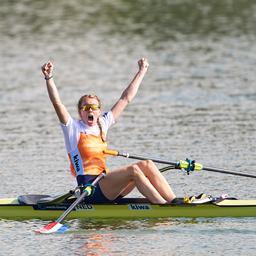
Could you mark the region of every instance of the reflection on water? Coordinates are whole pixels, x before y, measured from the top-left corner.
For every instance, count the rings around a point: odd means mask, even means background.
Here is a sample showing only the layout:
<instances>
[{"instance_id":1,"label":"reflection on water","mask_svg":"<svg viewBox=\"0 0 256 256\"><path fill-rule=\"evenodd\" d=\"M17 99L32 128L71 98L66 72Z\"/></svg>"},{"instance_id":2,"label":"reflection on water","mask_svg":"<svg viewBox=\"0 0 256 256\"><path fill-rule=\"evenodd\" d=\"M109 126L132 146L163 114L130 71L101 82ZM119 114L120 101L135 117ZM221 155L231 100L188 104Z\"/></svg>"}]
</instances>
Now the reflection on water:
<instances>
[{"instance_id":1,"label":"reflection on water","mask_svg":"<svg viewBox=\"0 0 256 256\"><path fill-rule=\"evenodd\" d=\"M92 255L97 256L104 255L108 255L111 253L111 249L112 245L111 241L115 239L115 236L114 236L110 234L101 234L97 233L95 234L91 234L88 238L88 239L82 246L78 248L77 253L78 251L78 255ZM79 239L79 237L75 237L75 239Z\"/></svg>"},{"instance_id":2,"label":"reflection on water","mask_svg":"<svg viewBox=\"0 0 256 256\"><path fill-rule=\"evenodd\" d=\"M116 221L109 221L109 227L105 221L98 223L94 220L87 220L95 224L95 228L79 221L70 221L68 222L73 230L63 234L38 235L32 231L46 224L45 222L39 221L8 221L0 220L0 225L5 234L0 237L1 252L8 252L8 255L27 255L31 256L35 254L35 248L38 255L44 254L53 255L102 255L148 255L148 253L156 253L159 255L170 255L170 251L177 255L191 255L191 253L203 255L211 255L216 253L216 248L222 248L223 254L254 255L255 251L255 220L251 218L228 218L206 219L202 218L196 219L170 219L146 220L138 221L122 222L118 230ZM126 229L123 224L128 225ZM246 246L243 244L246 240Z\"/></svg>"},{"instance_id":3,"label":"reflection on water","mask_svg":"<svg viewBox=\"0 0 256 256\"><path fill-rule=\"evenodd\" d=\"M124 229L129 230L142 229L146 229L169 224L167 225L169 226L173 225L177 225L179 221L175 219L170 219L166 218L164 219L158 218L160 219L143 219L133 220L111 219L83 220L85 221L81 220L79 222L79 228L81 228L81 230L120 230ZM192 222L194 221L190 220L192 224ZM187 220L184 221L188 221L188 218Z\"/></svg>"},{"instance_id":4,"label":"reflection on water","mask_svg":"<svg viewBox=\"0 0 256 256\"><path fill-rule=\"evenodd\" d=\"M201 218L149 218L151 219L143 218L131 220L123 219L94 219L78 220L68 221L67 223L71 229L70 233L76 234L80 234L88 231L91 232L97 232L101 231L105 232L109 232L117 230L128 230L132 231L139 230L144 232L161 230L161 232L167 231L168 232L182 232L195 226L203 230L206 226L209 232L209 227L213 228L211 231L216 233L225 231L233 233L238 232L238 233L245 232L251 233L254 229L241 230L239 226L249 222L253 222L255 218L205 218L199 217ZM179 228L182 227L183 231ZM200 232L199 230L194 232Z\"/></svg>"},{"instance_id":5,"label":"reflection on water","mask_svg":"<svg viewBox=\"0 0 256 256\"><path fill-rule=\"evenodd\" d=\"M208 248L207 252L214 252L214 247L209 246L208 239L211 241L210 244L214 243L219 246L227 240L225 236L231 237L242 236L249 238L250 236L254 237L255 235L253 224L254 218L248 218L241 219L233 218L214 218L210 219L204 218L198 218L194 219L186 218L179 218L177 219L154 219L148 220L144 219L139 221L127 221L105 220L95 221L97 220L88 220L88 223L82 222L78 224L81 229L72 232L72 241L81 242L80 247L76 251L77 255L108 255L113 254L122 255L126 255L142 253L142 255L150 249L151 253L156 252L161 255L170 255L167 250L181 254L189 255L189 252L196 250L204 255L206 246ZM223 251L232 250L232 246L223 246ZM239 245L235 248L241 253L245 250ZM251 238L247 241L252 245L253 240Z\"/></svg>"}]
</instances>

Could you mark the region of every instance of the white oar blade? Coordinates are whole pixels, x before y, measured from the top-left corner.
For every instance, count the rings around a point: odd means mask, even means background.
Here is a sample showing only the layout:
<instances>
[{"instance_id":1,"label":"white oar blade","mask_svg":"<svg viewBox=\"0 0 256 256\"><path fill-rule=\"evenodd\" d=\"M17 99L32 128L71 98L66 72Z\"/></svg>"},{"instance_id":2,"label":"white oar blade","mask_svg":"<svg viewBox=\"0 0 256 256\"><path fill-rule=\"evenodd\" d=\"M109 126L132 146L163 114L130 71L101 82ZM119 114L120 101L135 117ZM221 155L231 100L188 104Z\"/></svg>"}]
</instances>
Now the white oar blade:
<instances>
[{"instance_id":1,"label":"white oar blade","mask_svg":"<svg viewBox=\"0 0 256 256\"><path fill-rule=\"evenodd\" d=\"M64 225L58 222L53 222L49 224L42 228L35 231L36 233L45 234L56 233L54 232L62 233L66 231L67 229L68 228Z\"/></svg>"}]
</instances>

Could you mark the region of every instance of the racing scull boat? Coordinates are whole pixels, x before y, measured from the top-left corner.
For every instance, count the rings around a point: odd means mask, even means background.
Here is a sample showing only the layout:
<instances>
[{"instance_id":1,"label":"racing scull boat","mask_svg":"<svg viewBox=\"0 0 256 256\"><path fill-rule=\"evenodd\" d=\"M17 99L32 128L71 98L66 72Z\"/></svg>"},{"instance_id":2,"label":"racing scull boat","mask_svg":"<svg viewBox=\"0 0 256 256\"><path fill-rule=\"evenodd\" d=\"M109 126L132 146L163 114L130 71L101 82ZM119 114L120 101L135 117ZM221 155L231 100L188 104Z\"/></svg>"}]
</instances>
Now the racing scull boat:
<instances>
[{"instance_id":1,"label":"racing scull boat","mask_svg":"<svg viewBox=\"0 0 256 256\"><path fill-rule=\"evenodd\" d=\"M67 219L71 219L100 218L104 219L109 218L143 218L190 217L188 218L205 217L256 217L256 200L239 200L231 198L222 199L222 198L195 200L194 202L184 203L183 199L177 199L173 203L164 205L152 204L143 198L125 198L116 202L101 204L90 204L83 202L77 205L70 213L67 217ZM0 199L0 218L5 219L12 219L16 220L23 219L55 219L72 204L76 198L72 195L66 194L65 195L56 197L50 197L46 195L30 195L20 196L16 198L8 198Z\"/></svg>"}]
</instances>

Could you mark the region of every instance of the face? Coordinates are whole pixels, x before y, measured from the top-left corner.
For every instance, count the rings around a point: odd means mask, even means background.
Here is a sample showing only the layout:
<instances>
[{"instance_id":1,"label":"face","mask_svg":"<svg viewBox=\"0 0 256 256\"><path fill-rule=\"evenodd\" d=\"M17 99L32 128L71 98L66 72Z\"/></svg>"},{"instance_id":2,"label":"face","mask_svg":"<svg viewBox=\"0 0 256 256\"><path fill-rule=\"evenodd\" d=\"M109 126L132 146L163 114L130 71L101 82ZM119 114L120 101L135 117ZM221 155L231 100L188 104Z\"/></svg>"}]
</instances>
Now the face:
<instances>
[{"instance_id":1,"label":"face","mask_svg":"<svg viewBox=\"0 0 256 256\"><path fill-rule=\"evenodd\" d=\"M79 112L82 120L85 123L90 126L97 124L97 121L101 113L98 100L95 98L85 98L82 102L81 107Z\"/></svg>"}]
</instances>

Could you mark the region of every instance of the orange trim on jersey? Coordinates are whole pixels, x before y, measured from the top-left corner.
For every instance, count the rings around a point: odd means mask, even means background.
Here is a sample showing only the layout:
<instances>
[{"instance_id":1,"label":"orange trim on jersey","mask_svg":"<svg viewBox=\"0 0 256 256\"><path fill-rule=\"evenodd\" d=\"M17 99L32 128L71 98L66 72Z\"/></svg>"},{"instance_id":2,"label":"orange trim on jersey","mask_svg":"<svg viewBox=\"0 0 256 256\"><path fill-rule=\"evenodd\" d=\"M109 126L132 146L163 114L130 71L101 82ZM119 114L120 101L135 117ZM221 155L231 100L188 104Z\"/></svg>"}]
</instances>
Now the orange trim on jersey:
<instances>
[{"instance_id":1,"label":"orange trim on jersey","mask_svg":"<svg viewBox=\"0 0 256 256\"><path fill-rule=\"evenodd\" d=\"M99 175L102 171L106 170L107 172L106 161L106 157L103 151L107 149L107 143L102 141L101 137L99 136L92 135L83 133L80 133L80 138L77 147L82 159L84 174L87 175L87 174L92 175ZM76 172L74 167L72 163L70 154L67 155L69 155L71 172L73 176L76 176Z\"/></svg>"}]
</instances>

